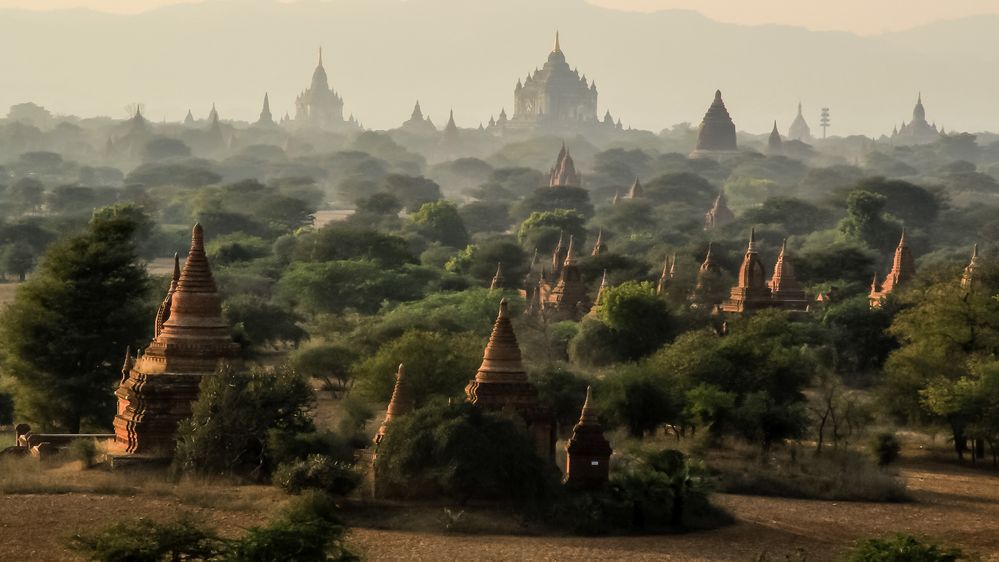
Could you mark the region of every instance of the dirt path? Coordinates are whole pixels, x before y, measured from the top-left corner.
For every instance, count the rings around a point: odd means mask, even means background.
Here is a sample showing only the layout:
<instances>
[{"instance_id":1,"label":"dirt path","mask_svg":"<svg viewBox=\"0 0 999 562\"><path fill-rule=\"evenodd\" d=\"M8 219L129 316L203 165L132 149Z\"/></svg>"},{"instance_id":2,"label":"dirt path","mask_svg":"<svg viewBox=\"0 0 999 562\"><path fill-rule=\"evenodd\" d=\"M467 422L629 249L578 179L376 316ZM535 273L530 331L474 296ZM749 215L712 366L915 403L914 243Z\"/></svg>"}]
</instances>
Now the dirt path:
<instances>
[{"instance_id":1,"label":"dirt path","mask_svg":"<svg viewBox=\"0 0 999 562\"><path fill-rule=\"evenodd\" d=\"M982 554L984 560L999 561L999 474L927 462L910 464L904 471L915 503L885 504L799 500L718 494L714 500L737 517L738 523L715 531L664 536L580 538L570 537L417 533L354 527L349 538L368 560L442 561L457 560L510 561L614 560L707 561L748 561L765 551L781 557L802 548L809 562L834 561L855 539L900 531L923 535ZM64 547L66 537L74 532L118 520L138 517L171 518L182 510L205 517L225 534L236 535L249 526L264 523L272 514L278 498L260 490L249 509L244 505L199 507L197 502L155 495L45 494L0 496L0 561L48 561L79 560ZM256 493L242 489L234 493L252 495Z\"/></svg>"}]
</instances>

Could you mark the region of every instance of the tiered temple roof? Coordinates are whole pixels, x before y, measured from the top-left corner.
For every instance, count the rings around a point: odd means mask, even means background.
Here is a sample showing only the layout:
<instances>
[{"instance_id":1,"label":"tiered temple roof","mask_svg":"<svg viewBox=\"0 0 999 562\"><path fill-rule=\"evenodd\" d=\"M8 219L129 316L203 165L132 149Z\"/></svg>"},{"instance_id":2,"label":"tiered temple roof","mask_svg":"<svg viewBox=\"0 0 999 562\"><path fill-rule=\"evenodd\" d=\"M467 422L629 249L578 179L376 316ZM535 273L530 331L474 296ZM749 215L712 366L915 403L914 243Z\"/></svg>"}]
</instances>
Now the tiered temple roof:
<instances>
[{"instance_id":1,"label":"tiered temple roof","mask_svg":"<svg viewBox=\"0 0 999 562\"><path fill-rule=\"evenodd\" d=\"M915 275L915 261L906 240L904 228L894 254L892 268L882 284L878 284L876 275L868 297L872 308L880 307L885 298L899 287L908 283Z\"/></svg>"},{"instance_id":2,"label":"tiered temple roof","mask_svg":"<svg viewBox=\"0 0 999 562\"><path fill-rule=\"evenodd\" d=\"M549 187L561 187L565 186L580 187L582 183L582 176L576 170L573 160L569 151L563 142L561 149L558 154L555 165L550 171L549 178Z\"/></svg>"},{"instance_id":3,"label":"tiered temple roof","mask_svg":"<svg viewBox=\"0 0 999 562\"><path fill-rule=\"evenodd\" d=\"M310 87L299 94L296 100L296 110L295 121L299 124L318 128L335 129L342 128L348 124L344 119L343 113L344 103L342 98L334 89L329 86L328 77L323 64L322 49L320 49L318 63L311 80Z\"/></svg>"},{"instance_id":4,"label":"tiered temple roof","mask_svg":"<svg viewBox=\"0 0 999 562\"><path fill-rule=\"evenodd\" d=\"M582 125L593 125L597 123L597 101L598 95L595 83L590 83L584 75L580 76L579 72L570 68L561 47L558 33L556 33L555 44L542 68L531 73L523 81L518 80L515 90L515 104L514 115L510 122L511 126L522 128L544 128L557 131L576 128Z\"/></svg>"},{"instance_id":5,"label":"tiered temple roof","mask_svg":"<svg viewBox=\"0 0 999 562\"><path fill-rule=\"evenodd\" d=\"M700 126L695 150L691 153L691 157L707 157L735 153L738 149L736 139L736 128L723 101L721 91L717 90L713 101L705 115Z\"/></svg>"},{"instance_id":6,"label":"tiered temple roof","mask_svg":"<svg viewBox=\"0 0 999 562\"><path fill-rule=\"evenodd\" d=\"M738 274L737 285L731 289L730 298L721 305L721 311L726 312L747 312L772 306L771 290L767 283L765 269L756 249L755 240L755 229L752 229L750 239Z\"/></svg>"},{"instance_id":7,"label":"tiered temple roof","mask_svg":"<svg viewBox=\"0 0 999 562\"><path fill-rule=\"evenodd\" d=\"M774 270L773 275L769 284L775 305L791 310L804 310L809 306L804 290L796 278L792 261L784 240Z\"/></svg>"},{"instance_id":8,"label":"tiered temple roof","mask_svg":"<svg viewBox=\"0 0 999 562\"><path fill-rule=\"evenodd\" d=\"M579 319L587 311L589 303L587 287L583 281L577 263L574 245L574 238L570 237L569 245L565 255L565 259L559 272L557 283L552 287L544 283L539 288L539 302L541 311L550 319L554 320Z\"/></svg>"},{"instance_id":9,"label":"tiered temple roof","mask_svg":"<svg viewBox=\"0 0 999 562\"><path fill-rule=\"evenodd\" d=\"M522 357L508 313L507 302L503 299L490 337L483 354L483 360L475 376L465 388L468 402L490 411L508 412L518 417L524 422L538 453L542 458L553 461L556 437L554 421L550 413L540 405L537 388L530 382L522 362Z\"/></svg>"},{"instance_id":10,"label":"tiered temple roof","mask_svg":"<svg viewBox=\"0 0 999 562\"><path fill-rule=\"evenodd\" d=\"M151 456L170 457L175 446L174 435L178 423L191 414L191 405L197 398L201 379L214 373L221 362L236 358L240 349L231 337L229 327L222 318L221 301L205 254L203 228L195 224L190 249L184 265L157 315L155 336L145 351L134 360L115 393L118 398L118 411L114 421L117 452L145 454Z\"/></svg>"},{"instance_id":11,"label":"tiered temple roof","mask_svg":"<svg viewBox=\"0 0 999 562\"><path fill-rule=\"evenodd\" d=\"M592 388L588 386L585 400L581 410L580 417L566 446L566 473L564 481L566 485L579 488L598 488L607 483L609 476L609 461L613 451L605 436L592 400Z\"/></svg>"},{"instance_id":12,"label":"tiered temple roof","mask_svg":"<svg viewBox=\"0 0 999 562\"><path fill-rule=\"evenodd\" d=\"M265 93L262 107L259 118L255 124L262 127L273 127L275 124L270 109L269 98L269 94Z\"/></svg>"},{"instance_id":13,"label":"tiered temple roof","mask_svg":"<svg viewBox=\"0 0 999 562\"><path fill-rule=\"evenodd\" d=\"M940 139L941 133L935 125L931 125L926 119L924 107L921 100L921 92L917 98L917 102L913 109L912 116L912 120L908 123L903 123L901 127L890 137L893 144L901 146L930 144Z\"/></svg>"}]
</instances>

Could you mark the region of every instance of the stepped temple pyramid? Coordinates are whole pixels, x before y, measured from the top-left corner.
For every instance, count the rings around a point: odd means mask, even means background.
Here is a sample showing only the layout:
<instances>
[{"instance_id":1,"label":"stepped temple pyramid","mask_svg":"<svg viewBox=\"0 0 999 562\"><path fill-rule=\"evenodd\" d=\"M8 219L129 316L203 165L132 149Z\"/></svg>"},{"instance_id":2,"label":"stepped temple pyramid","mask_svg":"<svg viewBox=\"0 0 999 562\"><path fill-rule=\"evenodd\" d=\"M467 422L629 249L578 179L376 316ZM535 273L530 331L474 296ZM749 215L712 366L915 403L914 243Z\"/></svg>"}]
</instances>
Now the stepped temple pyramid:
<instances>
[{"instance_id":1,"label":"stepped temple pyramid","mask_svg":"<svg viewBox=\"0 0 999 562\"><path fill-rule=\"evenodd\" d=\"M591 131L600 129L619 130L623 127L618 120L616 124L608 110L602 120L598 118L598 92L595 82L589 81L585 75L570 67L562 50L558 33L556 33L554 46L543 66L517 82L514 93L514 110L512 118L507 118L505 109L501 111L499 121L490 120L490 129L530 131L542 130L549 133Z\"/></svg>"},{"instance_id":2,"label":"stepped temple pyramid","mask_svg":"<svg viewBox=\"0 0 999 562\"><path fill-rule=\"evenodd\" d=\"M127 354L120 385L115 392L118 400L117 414L114 420L115 442L110 452L114 455L140 455L151 458L169 458L173 454L177 424L191 415L192 403L197 399L202 378L215 373L220 363L237 357L240 348L231 338L229 327L222 318L221 300L205 254L203 229L199 224L194 227L190 249L182 270L176 257L174 276L168 292L156 315L153 339L147 348L135 357Z\"/></svg>"},{"instance_id":3,"label":"stepped temple pyramid","mask_svg":"<svg viewBox=\"0 0 999 562\"><path fill-rule=\"evenodd\" d=\"M695 150L690 154L690 158L700 158L704 157L713 158L724 157L737 154L738 150L736 139L736 128L723 101L721 91L717 90L713 101L700 124Z\"/></svg>"},{"instance_id":4,"label":"stepped temple pyramid","mask_svg":"<svg viewBox=\"0 0 999 562\"><path fill-rule=\"evenodd\" d=\"M937 128L935 124L931 124L926 120L925 109L922 103L921 92L917 97L917 101L912 113L912 120L908 123L902 123L901 127L895 130L890 138L892 144L899 146L930 144L939 140L942 134Z\"/></svg>"},{"instance_id":5,"label":"stepped temple pyramid","mask_svg":"<svg viewBox=\"0 0 999 562\"><path fill-rule=\"evenodd\" d=\"M294 122L295 126L331 130L340 130L357 128L357 124L353 119L345 120L343 116L344 103L342 98L329 84L327 74L323 65L322 51L320 48L318 64L313 74L310 86L298 95L295 102L296 108Z\"/></svg>"}]
</instances>

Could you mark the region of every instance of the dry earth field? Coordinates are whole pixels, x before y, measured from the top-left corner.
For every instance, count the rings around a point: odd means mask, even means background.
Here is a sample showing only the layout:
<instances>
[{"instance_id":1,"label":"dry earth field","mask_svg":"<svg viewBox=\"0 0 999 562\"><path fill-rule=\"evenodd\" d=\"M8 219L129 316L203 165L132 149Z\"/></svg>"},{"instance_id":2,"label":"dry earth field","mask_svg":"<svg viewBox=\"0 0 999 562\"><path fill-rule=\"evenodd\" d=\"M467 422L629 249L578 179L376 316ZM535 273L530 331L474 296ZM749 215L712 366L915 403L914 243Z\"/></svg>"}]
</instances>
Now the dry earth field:
<instances>
[{"instance_id":1,"label":"dry earth field","mask_svg":"<svg viewBox=\"0 0 999 562\"><path fill-rule=\"evenodd\" d=\"M662 560L747 561L766 551L778 559L801 550L809 561L834 561L858 538L903 531L926 536L979 553L983 560L999 560L999 473L954 465L925 457L905 460L901 472L907 479L915 502L878 504L854 502L830 502L719 494L713 499L735 516L737 523L717 530L675 535L588 538L517 533L511 520L480 511L469 514L469 521L480 531L466 534L446 533L431 513L440 507L395 508L391 517L354 516L350 510L346 516L353 526L348 539L366 559L422 561L465 560ZM18 463L0 466L0 560L26 561L80 560L64 547L67 535L118 520L142 517L169 519L184 511L203 518L229 537L248 527L264 523L284 500L282 494L269 487L200 483L169 484L157 475L132 475L81 470L73 464L44 472Z\"/></svg>"}]
</instances>

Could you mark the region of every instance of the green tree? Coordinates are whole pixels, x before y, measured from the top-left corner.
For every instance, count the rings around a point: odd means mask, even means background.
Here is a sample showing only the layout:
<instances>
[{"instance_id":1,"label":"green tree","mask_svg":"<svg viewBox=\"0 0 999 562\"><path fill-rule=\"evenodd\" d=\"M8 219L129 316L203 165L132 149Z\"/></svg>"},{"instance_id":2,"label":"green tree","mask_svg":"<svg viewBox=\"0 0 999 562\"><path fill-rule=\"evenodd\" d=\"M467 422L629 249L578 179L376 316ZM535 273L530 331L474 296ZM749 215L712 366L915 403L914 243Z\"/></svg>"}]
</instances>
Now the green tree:
<instances>
[{"instance_id":1,"label":"green tree","mask_svg":"<svg viewBox=\"0 0 999 562\"><path fill-rule=\"evenodd\" d=\"M604 306L600 309L599 318L617 333L615 337L622 355L625 359L634 360L651 353L670 340L676 331L667 303L655 294L655 290L651 283L631 281L615 287L608 288L604 293Z\"/></svg>"},{"instance_id":2,"label":"green tree","mask_svg":"<svg viewBox=\"0 0 999 562\"><path fill-rule=\"evenodd\" d=\"M955 398L956 389L977 362L993 357L999 350L999 301L991 297L995 286L987 278L978 278L982 285L975 291L963 291L954 279L946 279L920 287L912 287L900 297L903 309L897 313L889 332L899 340L901 346L890 354L885 364L885 377L882 392L883 402L891 413L903 416L911 422L941 422L950 429L958 457L962 458L967 446L967 429L971 420L961 401Z\"/></svg>"},{"instance_id":3,"label":"green tree","mask_svg":"<svg viewBox=\"0 0 999 562\"><path fill-rule=\"evenodd\" d=\"M107 428L114 413L113 383L120 378L120 362L127 346L135 348L148 338L150 308L147 303L148 275L137 259L134 237L139 226L130 207L110 207L96 211L86 231L57 241L45 253L33 277L19 288L16 299L0 316L0 345L4 370L14 379L18 414L43 428L77 432L83 427Z\"/></svg>"},{"instance_id":4,"label":"green tree","mask_svg":"<svg viewBox=\"0 0 999 562\"><path fill-rule=\"evenodd\" d=\"M442 198L440 186L433 181L423 177L416 177L397 174L390 174L384 180L382 189L398 198L405 206L407 212L416 212L423 204L436 201Z\"/></svg>"},{"instance_id":5,"label":"green tree","mask_svg":"<svg viewBox=\"0 0 999 562\"><path fill-rule=\"evenodd\" d=\"M548 253L553 250L560 236L564 233L564 243L568 244L568 239L571 235L578 245L577 249L581 254L586 235L586 230L584 226L584 217L573 210L560 209L554 211L534 212L521 224L518 233L518 239L523 247L532 250L536 248L543 253Z\"/></svg>"},{"instance_id":6,"label":"green tree","mask_svg":"<svg viewBox=\"0 0 999 562\"><path fill-rule=\"evenodd\" d=\"M515 218L523 219L534 213L543 212L551 212L561 210L571 210L583 217L588 218L593 217L594 209L587 190L579 187L562 186L557 189L546 187L539 188L516 204L511 213Z\"/></svg>"},{"instance_id":7,"label":"green tree","mask_svg":"<svg viewBox=\"0 0 999 562\"><path fill-rule=\"evenodd\" d=\"M302 318L289 309L252 295L239 295L225 300L223 307L223 315L227 323L232 326L237 335L253 346L274 346L278 344L290 344L297 347L300 342L308 338L308 334L299 324Z\"/></svg>"},{"instance_id":8,"label":"green tree","mask_svg":"<svg viewBox=\"0 0 999 562\"><path fill-rule=\"evenodd\" d=\"M897 243L902 226L893 218L886 216L885 209L887 198L882 195L862 190L853 190L847 198L847 217L841 220L838 228L845 240L865 243L868 247L881 251L887 251Z\"/></svg>"},{"instance_id":9,"label":"green tree","mask_svg":"<svg viewBox=\"0 0 999 562\"><path fill-rule=\"evenodd\" d=\"M481 361L483 342L481 338L468 334L452 334L416 331L408 331L400 337L381 346L375 354L355 365L356 390L365 397L378 402L388 402L392 394L398 365L402 363L406 365L406 371L415 404L420 407L434 397L451 397L458 396L468 381L474 377L476 369Z\"/></svg>"},{"instance_id":10,"label":"green tree","mask_svg":"<svg viewBox=\"0 0 999 562\"><path fill-rule=\"evenodd\" d=\"M26 243L22 242L15 242L15 243L5 246L0 257L0 265L4 273L8 273L17 276L19 281L24 282L27 274L33 268L36 257L36 253L32 247Z\"/></svg>"},{"instance_id":11,"label":"green tree","mask_svg":"<svg viewBox=\"0 0 999 562\"><path fill-rule=\"evenodd\" d=\"M411 218L420 233L430 240L438 242L444 245L456 248L461 248L468 244L469 236L462 219L455 204L446 200L442 200L423 204Z\"/></svg>"},{"instance_id":12,"label":"green tree","mask_svg":"<svg viewBox=\"0 0 999 562\"><path fill-rule=\"evenodd\" d=\"M260 477L268 475L282 459L275 458L267 445L269 434L278 433L292 438L298 434L315 432L311 414L314 401L313 391L303 377L288 366L281 366L275 369L254 368L244 372L230 365L225 365L215 375L202 378L198 400L193 404L191 417L181 422L177 432L177 448L174 460L175 468L182 472L209 474L248 474Z\"/></svg>"}]
</instances>

